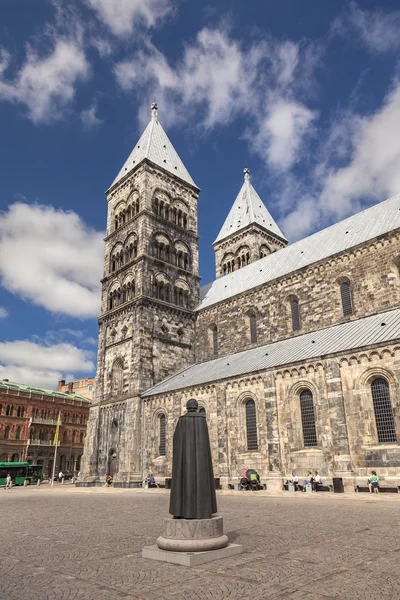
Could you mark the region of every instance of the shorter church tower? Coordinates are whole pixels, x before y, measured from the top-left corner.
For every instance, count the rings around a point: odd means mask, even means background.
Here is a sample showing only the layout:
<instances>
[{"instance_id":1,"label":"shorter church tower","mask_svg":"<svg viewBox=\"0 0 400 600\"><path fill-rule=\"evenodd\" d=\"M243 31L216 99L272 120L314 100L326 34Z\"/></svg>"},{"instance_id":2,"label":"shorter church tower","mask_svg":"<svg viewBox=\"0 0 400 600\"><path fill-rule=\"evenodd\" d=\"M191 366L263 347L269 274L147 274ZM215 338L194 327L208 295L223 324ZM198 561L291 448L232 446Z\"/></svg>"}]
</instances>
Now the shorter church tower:
<instances>
[{"instance_id":1,"label":"shorter church tower","mask_svg":"<svg viewBox=\"0 0 400 600\"><path fill-rule=\"evenodd\" d=\"M216 278L220 277L237 270L285 246L288 242L252 185L250 179L250 169L244 168L244 182L234 203L213 245L216 257Z\"/></svg>"}]
</instances>

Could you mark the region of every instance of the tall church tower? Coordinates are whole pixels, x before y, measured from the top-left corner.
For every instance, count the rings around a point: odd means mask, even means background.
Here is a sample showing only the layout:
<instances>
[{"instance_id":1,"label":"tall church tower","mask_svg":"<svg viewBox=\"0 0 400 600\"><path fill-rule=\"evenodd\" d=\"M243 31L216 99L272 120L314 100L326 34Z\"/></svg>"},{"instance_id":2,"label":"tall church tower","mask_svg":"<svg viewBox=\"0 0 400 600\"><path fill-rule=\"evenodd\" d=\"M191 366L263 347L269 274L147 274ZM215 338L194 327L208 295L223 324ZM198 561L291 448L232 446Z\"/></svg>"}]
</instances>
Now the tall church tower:
<instances>
[{"instance_id":1,"label":"tall church tower","mask_svg":"<svg viewBox=\"0 0 400 600\"><path fill-rule=\"evenodd\" d=\"M221 277L269 254L285 246L288 242L252 185L250 179L250 171L247 167L244 171L244 182L234 203L213 245L216 257L216 278Z\"/></svg>"},{"instance_id":2,"label":"tall church tower","mask_svg":"<svg viewBox=\"0 0 400 600\"><path fill-rule=\"evenodd\" d=\"M142 480L141 449L142 428L150 426L142 422L141 392L194 361L194 309L199 301L197 200L199 191L158 120L157 104L153 102L150 122L106 194L108 205L101 310L99 320L99 344L94 402L91 408L81 474L83 483L102 483L110 472L116 485L135 486Z\"/></svg>"}]
</instances>

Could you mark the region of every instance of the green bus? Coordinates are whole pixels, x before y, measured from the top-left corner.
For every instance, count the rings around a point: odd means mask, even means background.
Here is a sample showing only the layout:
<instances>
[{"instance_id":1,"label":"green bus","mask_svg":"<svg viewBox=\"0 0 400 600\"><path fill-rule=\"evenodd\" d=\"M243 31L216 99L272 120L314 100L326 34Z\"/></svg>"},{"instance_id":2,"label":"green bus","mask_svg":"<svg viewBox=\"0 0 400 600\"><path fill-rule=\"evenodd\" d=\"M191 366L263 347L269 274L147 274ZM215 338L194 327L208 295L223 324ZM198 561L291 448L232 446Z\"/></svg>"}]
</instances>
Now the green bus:
<instances>
[{"instance_id":1,"label":"green bus","mask_svg":"<svg viewBox=\"0 0 400 600\"><path fill-rule=\"evenodd\" d=\"M8 474L10 474L13 485L36 484L38 480L43 481L42 469L42 465L32 465L27 462L0 462L0 486L6 486L6 478Z\"/></svg>"}]
</instances>

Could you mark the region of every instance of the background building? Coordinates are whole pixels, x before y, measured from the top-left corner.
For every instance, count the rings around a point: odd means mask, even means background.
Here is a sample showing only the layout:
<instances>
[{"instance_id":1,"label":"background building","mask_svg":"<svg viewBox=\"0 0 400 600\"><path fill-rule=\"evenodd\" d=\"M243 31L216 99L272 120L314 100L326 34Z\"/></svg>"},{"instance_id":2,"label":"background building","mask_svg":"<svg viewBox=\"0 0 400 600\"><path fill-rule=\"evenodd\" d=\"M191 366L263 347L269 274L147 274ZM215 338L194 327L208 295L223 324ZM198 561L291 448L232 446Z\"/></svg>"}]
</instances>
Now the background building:
<instances>
[{"instance_id":1,"label":"background building","mask_svg":"<svg viewBox=\"0 0 400 600\"><path fill-rule=\"evenodd\" d=\"M71 393L83 396L91 401L93 397L94 386L95 382L95 378L93 377L91 378L85 378L66 383L65 380L60 380L58 383L58 391L66 393Z\"/></svg>"},{"instance_id":2,"label":"background building","mask_svg":"<svg viewBox=\"0 0 400 600\"><path fill-rule=\"evenodd\" d=\"M359 480L364 483L371 468L400 485L400 412L399 393L400 353L400 195L390 199L293 244L288 243L251 183L249 171L214 244L216 259L216 281L199 291L197 235L197 200L199 192L158 121L157 106L153 105L151 121L107 193L108 215L95 397L91 408L82 470L84 483L99 484L112 472L116 486L136 486L149 470L162 479L172 468L172 437L177 420L184 411L187 400L195 397L208 420L215 475L226 485L236 481L243 469L255 467L269 488L279 487L291 471L319 470L324 479L340 476L348 488Z\"/></svg>"},{"instance_id":3,"label":"background building","mask_svg":"<svg viewBox=\"0 0 400 600\"><path fill-rule=\"evenodd\" d=\"M61 425L59 431L59 445L57 451L56 470L61 470L79 471L84 444L90 401L82 396L34 387L10 382L6 380L0 380L0 462L19 461L27 460L33 464L42 464L44 477L51 475L54 457L54 437L59 413L61 413Z\"/></svg>"}]
</instances>

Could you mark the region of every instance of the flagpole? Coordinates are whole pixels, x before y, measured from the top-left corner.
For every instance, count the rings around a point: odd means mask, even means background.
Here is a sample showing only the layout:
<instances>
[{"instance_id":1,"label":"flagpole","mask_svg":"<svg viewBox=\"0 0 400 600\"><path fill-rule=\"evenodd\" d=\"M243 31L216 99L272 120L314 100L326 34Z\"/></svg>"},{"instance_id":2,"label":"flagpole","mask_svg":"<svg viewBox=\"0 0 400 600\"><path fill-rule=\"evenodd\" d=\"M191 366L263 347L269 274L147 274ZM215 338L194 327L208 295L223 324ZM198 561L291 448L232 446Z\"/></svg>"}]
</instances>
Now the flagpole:
<instances>
[{"instance_id":1,"label":"flagpole","mask_svg":"<svg viewBox=\"0 0 400 600\"><path fill-rule=\"evenodd\" d=\"M53 461L53 465L52 474L51 486L55 485L54 484L55 471L56 467L57 449L58 443L59 427L60 423L61 411L59 411L56 429L55 440L54 463Z\"/></svg>"}]
</instances>

